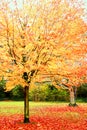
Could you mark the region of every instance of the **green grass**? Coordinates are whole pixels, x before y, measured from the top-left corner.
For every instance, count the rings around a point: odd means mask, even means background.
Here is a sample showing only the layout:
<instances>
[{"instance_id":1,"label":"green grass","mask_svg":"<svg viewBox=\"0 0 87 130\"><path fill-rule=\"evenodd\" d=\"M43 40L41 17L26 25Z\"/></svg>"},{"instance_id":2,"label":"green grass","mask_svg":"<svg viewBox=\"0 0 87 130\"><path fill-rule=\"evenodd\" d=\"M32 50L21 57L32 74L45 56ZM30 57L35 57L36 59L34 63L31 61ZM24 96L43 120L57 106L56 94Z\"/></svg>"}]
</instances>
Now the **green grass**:
<instances>
[{"instance_id":1,"label":"green grass","mask_svg":"<svg viewBox=\"0 0 87 130\"><path fill-rule=\"evenodd\" d=\"M19 114L23 114L24 108L24 102L22 101L1 101L0 104L0 114L7 114L5 115L10 114L17 114L15 113ZM68 103L63 103L49 102L29 102L29 106L30 110L36 108L34 109L39 108L49 107L50 105L50 107L57 106L66 106L67 104Z\"/></svg>"},{"instance_id":2,"label":"green grass","mask_svg":"<svg viewBox=\"0 0 87 130\"><path fill-rule=\"evenodd\" d=\"M24 102L22 101L1 101L0 104L0 114L17 114L15 113L19 114L23 114L24 108ZM63 107L68 105L68 103L66 103L60 102L62 103L58 102L60 103L56 102L29 102L29 106L30 110L32 109L48 107L53 107L58 106L59 107ZM85 103L77 103L78 105L82 106L84 106L82 105L87 106L87 104Z\"/></svg>"},{"instance_id":3,"label":"green grass","mask_svg":"<svg viewBox=\"0 0 87 130\"><path fill-rule=\"evenodd\" d=\"M57 106L63 105L67 105L69 103L60 102L62 103L54 102L29 102L29 103L31 107L35 107L38 106L39 107L46 106L50 105L48 106L52 106L59 105ZM4 106L23 106L24 104L24 102L22 101L1 101L0 103L0 107L2 106L6 107Z\"/></svg>"}]
</instances>

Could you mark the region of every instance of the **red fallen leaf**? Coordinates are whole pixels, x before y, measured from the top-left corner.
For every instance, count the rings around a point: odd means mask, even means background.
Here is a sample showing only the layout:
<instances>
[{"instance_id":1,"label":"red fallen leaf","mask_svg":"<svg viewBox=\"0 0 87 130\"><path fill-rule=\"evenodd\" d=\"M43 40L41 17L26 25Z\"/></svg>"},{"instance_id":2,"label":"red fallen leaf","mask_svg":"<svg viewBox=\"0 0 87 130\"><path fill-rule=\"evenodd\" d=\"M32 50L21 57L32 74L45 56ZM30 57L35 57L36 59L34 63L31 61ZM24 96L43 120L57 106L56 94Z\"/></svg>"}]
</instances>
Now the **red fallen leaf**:
<instances>
[{"instance_id":1,"label":"red fallen leaf","mask_svg":"<svg viewBox=\"0 0 87 130\"><path fill-rule=\"evenodd\" d=\"M12 115L13 114L7 115L0 115L0 130L64 130L62 129L67 130L86 130L87 128L87 107L79 106L81 107L72 108L74 107L48 107L31 109L32 113L34 110L34 114L30 115L30 119L31 123L27 124L25 124L21 121L23 121L23 115L19 114L16 114ZM8 108L4 108L2 109L6 109ZM11 109L10 107L9 110Z\"/></svg>"}]
</instances>

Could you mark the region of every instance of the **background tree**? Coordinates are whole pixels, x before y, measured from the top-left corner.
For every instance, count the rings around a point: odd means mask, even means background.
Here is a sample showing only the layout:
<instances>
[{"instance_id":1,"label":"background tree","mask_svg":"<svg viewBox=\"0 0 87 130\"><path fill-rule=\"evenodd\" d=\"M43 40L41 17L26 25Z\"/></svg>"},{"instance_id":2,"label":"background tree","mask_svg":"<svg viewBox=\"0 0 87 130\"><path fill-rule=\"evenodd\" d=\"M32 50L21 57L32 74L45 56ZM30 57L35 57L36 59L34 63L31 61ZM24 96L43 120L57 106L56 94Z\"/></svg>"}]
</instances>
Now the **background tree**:
<instances>
[{"instance_id":1,"label":"background tree","mask_svg":"<svg viewBox=\"0 0 87 130\"><path fill-rule=\"evenodd\" d=\"M81 84L81 85L77 90L77 95L78 99L81 99L79 100L87 102L87 83L83 83L85 84Z\"/></svg>"},{"instance_id":2,"label":"background tree","mask_svg":"<svg viewBox=\"0 0 87 130\"><path fill-rule=\"evenodd\" d=\"M30 100L33 101L69 101L68 91L65 90L60 88L60 89L55 88L55 86L48 84L48 86L45 82L44 84L42 83L40 84L39 85L35 87L30 90Z\"/></svg>"},{"instance_id":3,"label":"background tree","mask_svg":"<svg viewBox=\"0 0 87 130\"><path fill-rule=\"evenodd\" d=\"M0 100L4 98L5 98L5 92L6 86L6 82L2 76L2 79L0 81Z\"/></svg>"},{"instance_id":4,"label":"background tree","mask_svg":"<svg viewBox=\"0 0 87 130\"><path fill-rule=\"evenodd\" d=\"M24 98L24 91L22 86L20 85L16 85L11 91L10 93L11 97L11 99L16 100L23 100Z\"/></svg>"}]
</instances>

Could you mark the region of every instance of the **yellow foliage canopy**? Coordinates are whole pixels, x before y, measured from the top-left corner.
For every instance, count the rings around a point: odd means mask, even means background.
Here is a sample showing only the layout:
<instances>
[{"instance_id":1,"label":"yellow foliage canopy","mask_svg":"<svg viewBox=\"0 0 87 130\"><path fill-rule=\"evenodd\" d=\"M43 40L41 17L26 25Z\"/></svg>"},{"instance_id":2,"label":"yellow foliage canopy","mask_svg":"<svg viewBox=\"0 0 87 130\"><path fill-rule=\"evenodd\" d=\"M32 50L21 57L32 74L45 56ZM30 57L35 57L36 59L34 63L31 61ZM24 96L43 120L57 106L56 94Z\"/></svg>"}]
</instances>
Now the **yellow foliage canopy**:
<instances>
[{"instance_id":1,"label":"yellow foliage canopy","mask_svg":"<svg viewBox=\"0 0 87 130\"><path fill-rule=\"evenodd\" d=\"M79 74L81 78L84 74L86 76L85 70L87 67L86 65L86 68L83 64L83 60L87 64L87 36L86 32L87 30L87 26L86 24L80 16L83 15L83 10L79 7L78 6L78 2L76 5L73 1L67 1L68 0L62 1L58 0L41 1L34 3L33 2L28 0L27 2L24 0L23 7L19 8L15 4L15 9L13 10L9 7L9 3L4 3L5 7L3 9L3 2L1 2L0 13L0 57L0 76L4 75L5 77L8 81L7 83L8 89L12 89L16 84L20 84L24 86L29 85L32 81L35 82L35 80L39 79L41 74L55 75L53 76L58 75L63 78L64 77L71 79L70 75L73 75L72 78L72 82L76 84L78 78L75 78L74 77L75 74L78 77ZM72 3L72 7L70 3L70 2ZM23 79L23 75L25 76Z\"/></svg>"}]
</instances>

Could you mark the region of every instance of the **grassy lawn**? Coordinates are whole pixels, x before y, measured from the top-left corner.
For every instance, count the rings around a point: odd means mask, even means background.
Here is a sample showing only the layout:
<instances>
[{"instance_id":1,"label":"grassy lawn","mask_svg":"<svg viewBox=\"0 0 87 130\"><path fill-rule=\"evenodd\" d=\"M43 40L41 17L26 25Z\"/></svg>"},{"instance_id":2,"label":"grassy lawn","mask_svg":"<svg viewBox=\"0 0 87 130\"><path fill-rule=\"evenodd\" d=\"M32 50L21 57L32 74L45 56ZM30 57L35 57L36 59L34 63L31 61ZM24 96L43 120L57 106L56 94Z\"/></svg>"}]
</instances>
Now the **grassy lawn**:
<instances>
[{"instance_id":1,"label":"grassy lawn","mask_svg":"<svg viewBox=\"0 0 87 130\"><path fill-rule=\"evenodd\" d=\"M23 114L24 102L22 101L1 101L0 104L0 114L7 114L5 115L10 114L14 114L18 113ZM63 103L49 102L29 102L29 105L30 111L35 108L41 108L48 107L61 106L61 107L66 106L69 104L67 103Z\"/></svg>"},{"instance_id":2,"label":"grassy lawn","mask_svg":"<svg viewBox=\"0 0 87 130\"><path fill-rule=\"evenodd\" d=\"M24 104L24 102L22 101L1 101L0 104L0 114L7 114L5 115L10 114L19 114L17 113L22 114L23 114ZM58 102L29 102L30 113L31 112L32 114L32 109L36 109L43 108L43 109L48 107L52 108L53 107L64 107L68 106L68 103L60 102L62 103ZM79 107L80 106L87 106L87 103L77 103Z\"/></svg>"}]
</instances>

